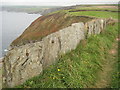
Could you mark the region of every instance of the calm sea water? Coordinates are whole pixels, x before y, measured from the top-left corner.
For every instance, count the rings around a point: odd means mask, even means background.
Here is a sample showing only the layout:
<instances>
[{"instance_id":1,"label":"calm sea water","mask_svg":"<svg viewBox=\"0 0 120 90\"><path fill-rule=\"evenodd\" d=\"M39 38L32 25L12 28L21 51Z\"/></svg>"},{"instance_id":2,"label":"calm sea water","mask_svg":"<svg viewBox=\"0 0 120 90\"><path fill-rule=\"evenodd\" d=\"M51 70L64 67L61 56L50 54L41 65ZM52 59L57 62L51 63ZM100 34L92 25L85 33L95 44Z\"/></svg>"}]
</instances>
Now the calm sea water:
<instances>
[{"instance_id":1,"label":"calm sea water","mask_svg":"<svg viewBox=\"0 0 120 90\"><path fill-rule=\"evenodd\" d=\"M13 12L2 11L1 13L0 11L0 52L2 52L0 55L1 58L5 53L6 52L8 47L12 41L16 39L19 35L21 35L24 30L36 19L42 15L38 14L32 14Z\"/></svg>"}]
</instances>

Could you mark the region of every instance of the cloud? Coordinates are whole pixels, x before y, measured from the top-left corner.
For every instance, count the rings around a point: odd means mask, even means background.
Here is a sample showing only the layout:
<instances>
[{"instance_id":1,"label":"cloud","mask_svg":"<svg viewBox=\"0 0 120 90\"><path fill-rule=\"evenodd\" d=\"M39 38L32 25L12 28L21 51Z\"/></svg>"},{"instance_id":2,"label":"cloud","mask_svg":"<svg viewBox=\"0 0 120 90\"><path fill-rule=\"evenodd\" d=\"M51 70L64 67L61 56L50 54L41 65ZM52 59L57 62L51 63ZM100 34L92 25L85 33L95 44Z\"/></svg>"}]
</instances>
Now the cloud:
<instances>
[{"instance_id":1,"label":"cloud","mask_svg":"<svg viewBox=\"0 0 120 90\"><path fill-rule=\"evenodd\" d=\"M120 0L0 0L3 2L37 2L35 3L40 2L118 2Z\"/></svg>"},{"instance_id":2,"label":"cloud","mask_svg":"<svg viewBox=\"0 0 120 90\"><path fill-rule=\"evenodd\" d=\"M101 3L113 2L117 2L120 0L4 0L0 1L0 3L1 1L3 5L71 5L85 3L85 4L92 3L96 3L103 2Z\"/></svg>"}]
</instances>

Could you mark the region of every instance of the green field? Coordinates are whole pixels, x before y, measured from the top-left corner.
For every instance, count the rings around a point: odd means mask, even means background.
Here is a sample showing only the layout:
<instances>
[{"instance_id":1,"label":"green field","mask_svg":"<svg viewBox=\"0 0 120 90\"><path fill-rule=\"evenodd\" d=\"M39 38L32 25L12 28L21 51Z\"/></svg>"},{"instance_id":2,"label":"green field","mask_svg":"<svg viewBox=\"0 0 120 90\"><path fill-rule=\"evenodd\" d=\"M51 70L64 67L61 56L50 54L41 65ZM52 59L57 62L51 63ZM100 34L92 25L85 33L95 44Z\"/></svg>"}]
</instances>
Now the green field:
<instances>
[{"instance_id":1,"label":"green field","mask_svg":"<svg viewBox=\"0 0 120 90\"><path fill-rule=\"evenodd\" d=\"M69 12L69 14L79 16L81 15L90 16L101 18L110 18L111 17L117 19L118 17L118 13L112 12L108 12L94 11L85 11L83 12ZM93 14L93 12L94 12L94 13Z\"/></svg>"},{"instance_id":2,"label":"green field","mask_svg":"<svg viewBox=\"0 0 120 90\"><path fill-rule=\"evenodd\" d=\"M19 86L16 87L20 88L62 88L85 88L94 87L98 80L99 80L99 76L98 72L104 69L102 66L106 61L110 59L109 49L110 51L113 47L112 48L113 43L118 43L114 40L117 38L118 34L118 25L119 23L114 24L116 25L109 25L106 27L104 32L103 32L99 35L93 35L87 39L80 42L80 43L76 49L72 51L60 56L58 61L55 65L51 65L50 67L43 71L43 74L28 80L23 84ZM65 12L69 15L81 16L90 16L102 18L108 18L112 17L114 19L118 19L118 13L114 12L108 12L94 11L76 12L68 12L71 10L64 10L60 12ZM110 67L114 67L113 68L112 72L107 74L108 75L112 74L110 85L107 87L111 87L118 88L118 81L119 83L118 77L118 73L119 73L117 68L118 56L116 55L113 57L111 57L115 62L113 66ZM53 13L58 13L59 11L55 12Z\"/></svg>"},{"instance_id":3,"label":"green field","mask_svg":"<svg viewBox=\"0 0 120 90\"><path fill-rule=\"evenodd\" d=\"M111 17L115 19L118 19L118 12L114 12L100 11L81 11L79 12L80 11L76 12L71 12L69 11L82 10L112 10L110 11L114 10L112 11L118 11L118 9L114 9L113 7L113 9L109 8L100 8L102 9L98 8L96 8L92 7L94 8L90 7L83 7L85 8L81 7L83 8L72 9L68 10L61 10L54 12L48 14L48 15L51 14L57 13L60 12L66 13L73 16L90 16L100 18L111 18Z\"/></svg>"}]
</instances>

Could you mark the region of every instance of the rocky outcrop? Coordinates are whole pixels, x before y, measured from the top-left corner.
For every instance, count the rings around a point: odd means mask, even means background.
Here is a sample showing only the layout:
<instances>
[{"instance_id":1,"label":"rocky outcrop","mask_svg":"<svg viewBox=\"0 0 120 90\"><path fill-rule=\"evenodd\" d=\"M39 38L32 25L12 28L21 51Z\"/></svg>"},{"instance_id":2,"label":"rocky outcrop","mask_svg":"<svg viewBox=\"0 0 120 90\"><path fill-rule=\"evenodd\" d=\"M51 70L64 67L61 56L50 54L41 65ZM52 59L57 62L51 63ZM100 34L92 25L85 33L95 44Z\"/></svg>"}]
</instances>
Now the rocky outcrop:
<instances>
[{"instance_id":1,"label":"rocky outcrop","mask_svg":"<svg viewBox=\"0 0 120 90\"><path fill-rule=\"evenodd\" d=\"M45 37L40 41L33 43L28 43L28 44L17 47L15 45L15 47L10 49L4 58L3 67L4 72L3 73L3 86L6 87L12 87L20 84L24 82L28 79L38 75L41 74L44 69L45 68L54 63L55 63L59 55L63 54L76 48L78 44L82 40L89 37L90 35L99 34L100 34L105 27L107 22L107 20L105 19L94 19L90 21L85 23L81 22L77 23L74 23L70 26L66 28L60 30Z\"/></svg>"}]
</instances>

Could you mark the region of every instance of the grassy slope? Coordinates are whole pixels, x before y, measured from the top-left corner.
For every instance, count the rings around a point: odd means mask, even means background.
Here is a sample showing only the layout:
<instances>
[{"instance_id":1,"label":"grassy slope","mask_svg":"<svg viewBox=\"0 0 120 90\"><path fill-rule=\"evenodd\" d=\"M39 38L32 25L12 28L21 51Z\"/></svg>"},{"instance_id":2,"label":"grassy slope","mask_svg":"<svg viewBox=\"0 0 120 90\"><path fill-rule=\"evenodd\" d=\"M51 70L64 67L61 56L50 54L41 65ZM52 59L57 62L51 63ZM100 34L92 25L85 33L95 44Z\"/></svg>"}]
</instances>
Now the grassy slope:
<instances>
[{"instance_id":1,"label":"grassy slope","mask_svg":"<svg viewBox=\"0 0 120 90\"><path fill-rule=\"evenodd\" d=\"M113 12L109 12L93 11L77 12L68 12L73 10L73 9L70 9L71 10L62 10L50 13L50 14L40 17L36 20L24 31L22 35L15 40L13 41L11 45L23 45L29 43L30 41L34 42L40 40L47 35L48 35L59 30L69 26L73 23L81 22L85 22L90 20L93 18L89 18L79 17L82 16L90 16L100 18L108 18L112 17L116 19L117 19L118 14ZM86 8L90 10L92 9L92 7L88 7L90 8ZM114 10L110 8L110 9L104 8L107 10ZM82 8L84 7L80 8L80 9L84 9ZM77 10L79 9L78 7ZM77 9L74 9L74 11L75 10ZM116 10L118 9L113 9ZM93 8L94 9L94 6ZM102 9L103 11L103 8Z\"/></svg>"},{"instance_id":2,"label":"grassy slope","mask_svg":"<svg viewBox=\"0 0 120 90\"><path fill-rule=\"evenodd\" d=\"M118 33L118 25L116 24L113 26L109 25L105 30L104 32L103 32L99 35L94 35L92 36L88 39L81 42L76 49L63 55L60 58L59 56L59 61L54 65L52 65L47 69L43 71L43 74L33 78L25 82L23 85L17 87L32 87L47 88L54 88L75 87L89 87L94 86L95 83L97 79L97 72L101 70L102 69L101 66L104 62L103 62L108 54L108 52L112 47L112 45ZM101 14L103 18L104 17L112 17L118 20L117 13L108 12L110 13L106 14L106 12L96 12L100 14L96 14L95 12L86 12L84 13L80 12L76 14L72 12L72 14L79 15L86 15L86 13L91 16L101 17L100 16ZM115 79L113 79L113 84L110 86L114 87L118 87L115 85L117 84L116 80L119 79L115 77ZM119 72L117 70L117 68L115 72ZM105 15L102 15L103 13Z\"/></svg>"},{"instance_id":3,"label":"grassy slope","mask_svg":"<svg viewBox=\"0 0 120 90\"><path fill-rule=\"evenodd\" d=\"M114 71L112 73L112 80L111 87L114 88L119 87L120 89L120 78L119 80L120 76L120 41L118 41L117 45L118 43L118 56L116 56L114 60L116 61L116 64L114 66ZM119 30L118 33L119 36L118 36L120 39L120 32ZM120 23L118 27L120 28Z\"/></svg>"},{"instance_id":4,"label":"grassy slope","mask_svg":"<svg viewBox=\"0 0 120 90\"><path fill-rule=\"evenodd\" d=\"M84 17L76 16L72 16L66 13L62 12L60 12L50 15L42 16L37 19L24 31L22 35L12 42L12 45L21 45L31 42L29 41L33 41L33 42L37 40L37 41L40 40L47 35L48 35L59 30L69 26L73 23L82 22L86 22L94 18Z\"/></svg>"},{"instance_id":5,"label":"grassy slope","mask_svg":"<svg viewBox=\"0 0 120 90\"><path fill-rule=\"evenodd\" d=\"M94 11L94 14L93 11L89 11L85 12L86 11L82 12L69 12L69 14L78 16L81 15L91 16L96 17L97 16L99 18L109 18L107 17L111 18L109 17L117 18L118 16L118 14L113 12L106 12Z\"/></svg>"}]
</instances>

